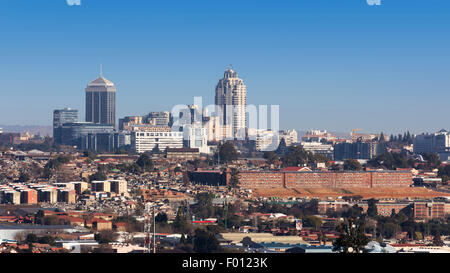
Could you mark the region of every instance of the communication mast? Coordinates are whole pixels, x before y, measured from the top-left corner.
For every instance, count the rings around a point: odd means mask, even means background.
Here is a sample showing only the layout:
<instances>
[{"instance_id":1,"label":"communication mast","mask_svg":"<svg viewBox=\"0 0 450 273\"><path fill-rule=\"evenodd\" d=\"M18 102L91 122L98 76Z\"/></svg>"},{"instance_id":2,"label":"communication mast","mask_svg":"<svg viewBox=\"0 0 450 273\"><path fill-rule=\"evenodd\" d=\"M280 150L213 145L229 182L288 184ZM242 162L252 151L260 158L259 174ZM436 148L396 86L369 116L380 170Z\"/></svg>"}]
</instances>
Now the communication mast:
<instances>
[{"instance_id":1,"label":"communication mast","mask_svg":"<svg viewBox=\"0 0 450 273\"><path fill-rule=\"evenodd\" d=\"M155 210L155 205L150 206L150 203L147 203L145 207L146 207L146 218L144 227L145 235L145 246L147 253L156 253L156 231ZM152 226L153 228L153 233L152 230ZM152 249L152 245L153 247L153 252ZM153 219L149 218L152 217Z\"/></svg>"}]
</instances>

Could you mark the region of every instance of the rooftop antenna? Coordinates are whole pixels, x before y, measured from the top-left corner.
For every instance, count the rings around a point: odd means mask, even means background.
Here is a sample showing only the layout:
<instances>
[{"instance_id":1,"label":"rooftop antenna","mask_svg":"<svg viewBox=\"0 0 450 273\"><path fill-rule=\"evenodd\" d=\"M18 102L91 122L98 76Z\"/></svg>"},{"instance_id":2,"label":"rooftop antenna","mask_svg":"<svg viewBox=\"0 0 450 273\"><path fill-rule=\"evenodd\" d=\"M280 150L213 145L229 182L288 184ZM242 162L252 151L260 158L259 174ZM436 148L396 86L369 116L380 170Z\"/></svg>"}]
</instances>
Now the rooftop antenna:
<instances>
[{"instance_id":1,"label":"rooftop antenna","mask_svg":"<svg viewBox=\"0 0 450 273\"><path fill-rule=\"evenodd\" d=\"M102 64L100 64L100 77L103 77Z\"/></svg>"}]
</instances>

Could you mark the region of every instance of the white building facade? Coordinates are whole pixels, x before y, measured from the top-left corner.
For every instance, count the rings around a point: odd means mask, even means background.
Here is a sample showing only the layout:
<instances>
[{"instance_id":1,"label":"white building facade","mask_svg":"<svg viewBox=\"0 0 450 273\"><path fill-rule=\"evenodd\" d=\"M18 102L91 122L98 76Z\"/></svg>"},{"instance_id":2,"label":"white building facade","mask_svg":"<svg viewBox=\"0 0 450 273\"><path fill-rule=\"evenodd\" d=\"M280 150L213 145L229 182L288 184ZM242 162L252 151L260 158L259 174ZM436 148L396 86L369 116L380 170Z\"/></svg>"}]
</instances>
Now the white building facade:
<instances>
[{"instance_id":1,"label":"white building facade","mask_svg":"<svg viewBox=\"0 0 450 273\"><path fill-rule=\"evenodd\" d=\"M152 151L156 146L160 151L164 151L167 148L183 148L183 132L175 132L171 131L170 127L164 127L157 126L151 127L143 128L136 130L131 133L131 143L133 150L139 153L143 153L148 151Z\"/></svg>"}]
</instances>

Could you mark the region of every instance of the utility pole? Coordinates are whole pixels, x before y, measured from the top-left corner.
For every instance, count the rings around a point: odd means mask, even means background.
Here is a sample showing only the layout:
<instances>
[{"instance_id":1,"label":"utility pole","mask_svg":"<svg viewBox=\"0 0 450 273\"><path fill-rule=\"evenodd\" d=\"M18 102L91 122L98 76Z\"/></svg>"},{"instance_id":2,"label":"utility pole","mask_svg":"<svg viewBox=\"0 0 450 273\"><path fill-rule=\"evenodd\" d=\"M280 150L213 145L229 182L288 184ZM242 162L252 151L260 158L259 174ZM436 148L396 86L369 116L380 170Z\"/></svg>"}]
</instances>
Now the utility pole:
<instances>
[{"instance_id":1,"label":"utility pole","mask_svg":"<svg viewBox=\"0 0 450 273\"><path fill-rule=\"evenodd\" d=\"M153 252L155 255L156 251L156 224L155 217L156 219L155 214L155 204L153 207Z\"/></svg>"},{"instance_id":2,"label":"utility pole","mask_svg":"<svg viewBox=\"0 0 450 273\"><path fill-rule=\"evenodd\" d=\"M151 229L150 220L148 217L145 221L144 229L145 237L145 245L147 253L151 253L151 236L150 238ZM146 203L145 207L146 215L149 217L150 215L150 210L149 203Z\"/></svg>"}]
</instances>

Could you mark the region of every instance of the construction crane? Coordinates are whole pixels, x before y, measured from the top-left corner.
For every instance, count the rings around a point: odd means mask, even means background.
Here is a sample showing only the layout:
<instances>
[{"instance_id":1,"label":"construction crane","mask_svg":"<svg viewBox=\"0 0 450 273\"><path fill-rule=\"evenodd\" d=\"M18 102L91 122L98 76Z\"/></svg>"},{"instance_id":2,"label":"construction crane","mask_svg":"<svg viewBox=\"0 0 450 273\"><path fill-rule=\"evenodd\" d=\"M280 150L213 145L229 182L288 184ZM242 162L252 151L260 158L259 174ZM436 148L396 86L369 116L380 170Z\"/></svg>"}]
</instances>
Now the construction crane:
<instances>
[{"instance_id":1,"label":"construction crane","mask_svg":"<svg viewBox=\"0 0 450 273\"><path fill-rule=\"evenodd\" d=\"M358 131L362 131L362 129L353 129L351 134L352 136L352 140L355 141L356 141L358 137L357 138L357 133Z\"/></svg>"}]
</instances>

